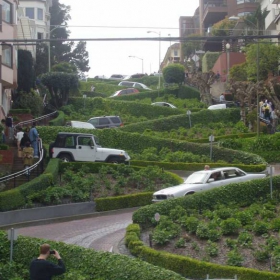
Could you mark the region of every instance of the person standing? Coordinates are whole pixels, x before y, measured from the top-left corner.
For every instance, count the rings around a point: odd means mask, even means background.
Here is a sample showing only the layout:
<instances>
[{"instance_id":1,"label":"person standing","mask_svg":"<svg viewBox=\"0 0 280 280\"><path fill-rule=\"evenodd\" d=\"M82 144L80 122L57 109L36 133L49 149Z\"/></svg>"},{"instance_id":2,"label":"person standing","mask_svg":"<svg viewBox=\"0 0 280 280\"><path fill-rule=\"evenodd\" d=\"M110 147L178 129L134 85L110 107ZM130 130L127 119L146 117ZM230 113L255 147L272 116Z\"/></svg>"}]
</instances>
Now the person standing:
<instances>
[{"instance_id":1,"label":"person standing","mask_svg":"<svg viewBox=\"0 0 280 280\"><path fill-rule=\"evenodd\" d=\"M219 99L221 103L224 103L225 101L225 97L223 92L222 94L221 94Z\"/></svg>"},{"instance_id":2,"label":"person standing","mask_svg":"<svg viewBox=\"0 0 280 280\"><path fill-rule=\"evenodd\" d=\"M38 258L33 260L32 261L30 265L30 280L51 280L53 276L60 275L66 272L65 266L57 250L50 250L50 245L48 244L44 244L40 246L40 254ZM55 264L52 262L47 261L47 258L51 255L52 255L58 260L58 264Z\"/></svg>"},{"instance_id":3,"label":"person standing","mask_svg":"<svg viewBox=\"0 0 280 280\"><path fill-rule=\"evenodd\" d=\"M29 134L29 138L31 142L31 146L33 147L34 151L34 158L38 158L39 157L38 148L38 144L39 136L38 132L36 128L36 123L34 122L31 129L30 128Z\"/></svg>"},{"instance_id":4,"label":"person standing","mask_svg":"<svg viewBox=\"0 0 280 280\"><path fill-rule=\"evenodd\" d=\"M5 122L7 129L8 127L8 138L9 140L13 140L13 119L11 115L9 114L7 118L6 119L6 124Z\"/></svg>"},{"instance_id":5,"label":"person standing","mask_svg":"<svg viewBox=\"0 0 280 280\"><path fill-rule=\"evenodd\" d=\"M18 131L15 138L16 138L17 142L18 151L19 150L21 150L20 144L22 137L23 139L24 133L22 130L22 127L18 127Z\"/></svg>"},{"instance_id":6,"label":"person standing","mask_svg":"<svg viewBox=\"0 0 280 280\"><path fill-rule=\"evenodd\" d=\"M204 169L205 171L210 170L210 166L209 165L205 165Z\"/></svg>"},{"instance_id":7,"label":"person standing","mask_svg":"<svg viewBox=\"0 0 280 280\"><path fill-rule=\"evenodd\" d=\"M2 143L5 144L6 142L5 127L5 119L2 119L1 121L2 135Z\"/></svg>"}]
</instances>

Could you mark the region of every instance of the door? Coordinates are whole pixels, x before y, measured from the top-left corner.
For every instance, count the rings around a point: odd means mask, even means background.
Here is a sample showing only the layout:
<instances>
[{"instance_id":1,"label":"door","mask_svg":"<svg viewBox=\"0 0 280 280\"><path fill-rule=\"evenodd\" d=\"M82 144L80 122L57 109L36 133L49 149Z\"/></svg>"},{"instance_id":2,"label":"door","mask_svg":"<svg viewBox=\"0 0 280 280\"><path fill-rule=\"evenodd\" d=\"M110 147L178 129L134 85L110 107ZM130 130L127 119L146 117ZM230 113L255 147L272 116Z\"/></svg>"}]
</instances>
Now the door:
<instances>
[{"instance_id":1,"label":"door","mask_svg":"<svg viewBox=\"0 0 280 280\"><path fill-rule=\"evenodd\" d=\"M93 142L92 137L88 136L78 136L77 138L77 142L75 154L75 160L78 161L83 161L92 162L96 160L96 147L95 147Z\"/></svg>"}]
</instances>

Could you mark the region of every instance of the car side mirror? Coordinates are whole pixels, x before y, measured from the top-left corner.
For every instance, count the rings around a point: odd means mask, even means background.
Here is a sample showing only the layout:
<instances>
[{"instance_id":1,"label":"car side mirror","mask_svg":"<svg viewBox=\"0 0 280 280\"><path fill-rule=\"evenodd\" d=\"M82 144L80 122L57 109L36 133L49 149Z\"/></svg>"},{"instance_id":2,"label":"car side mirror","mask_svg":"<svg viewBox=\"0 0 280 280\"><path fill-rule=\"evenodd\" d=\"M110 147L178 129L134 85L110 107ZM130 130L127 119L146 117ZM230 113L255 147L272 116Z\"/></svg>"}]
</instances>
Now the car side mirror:
<instances>
[{"instance_id":1,"label":"car side mirror","mask_svg":"<svg viewBox=\"0 0 280 280\"><path fill-rule=\"evenodd\" d=\"M208 183L214 182L214 178L209 178L208 181Z\"/></svg>"}]
</instances>

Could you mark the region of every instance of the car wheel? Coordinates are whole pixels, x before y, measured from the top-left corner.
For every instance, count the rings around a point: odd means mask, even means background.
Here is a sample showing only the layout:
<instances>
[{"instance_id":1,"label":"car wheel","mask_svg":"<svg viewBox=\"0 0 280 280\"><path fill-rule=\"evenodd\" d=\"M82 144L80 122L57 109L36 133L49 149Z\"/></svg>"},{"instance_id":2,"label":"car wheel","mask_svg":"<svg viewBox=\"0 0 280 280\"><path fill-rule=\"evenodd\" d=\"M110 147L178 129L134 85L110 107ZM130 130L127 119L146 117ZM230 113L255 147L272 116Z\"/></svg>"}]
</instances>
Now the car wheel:
<instances>
[{"instance_id":1,"label":"car wheel","mask_svg":"<svg viewBox=\"0 0 280 280\"><path fill-rule=\"evenodd\" d=\"M116 164L121 163L119 162L117 157L112 157L106 162Z\"/></svg>"},{"instance_id":2,"label":"car wheel","mask_svg":"<svg viewBox=\"0 0 280 280\"><path fill-rule=\"evenodd\" d=\"M70 156L66 154L62 154L58 157L64 162L71 162L72 160Z\"/></svg>"},{"instance_id":3,"label":"car wheel","mask_svg":"<svg viewBox=\"0 0 280 280\"><path fill-rule=\"evenodd\" d=\"M185 196L191 195L195 193L196 192L188 192L190 193L186 193Z\"/></svg>"}]
</instances>

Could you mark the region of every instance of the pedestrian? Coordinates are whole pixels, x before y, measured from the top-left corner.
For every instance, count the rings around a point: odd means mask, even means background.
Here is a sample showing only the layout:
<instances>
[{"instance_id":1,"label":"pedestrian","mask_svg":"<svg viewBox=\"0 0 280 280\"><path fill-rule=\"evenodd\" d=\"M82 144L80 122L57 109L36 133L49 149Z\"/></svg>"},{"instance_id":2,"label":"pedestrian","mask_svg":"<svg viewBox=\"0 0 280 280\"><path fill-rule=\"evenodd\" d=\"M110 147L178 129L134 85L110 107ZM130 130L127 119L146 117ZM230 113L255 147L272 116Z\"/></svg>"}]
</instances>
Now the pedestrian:
<instances>
[{"instance_id":1,"label":"pedestrian","mask_svg":"<svg viewBox=\"0 0 280 280\"><path fill-rule=\"evenodd\" d=\"M2 132L1 130L2 136L2 143L5 144L6 142L5 127L6 129L5 123L5 119L2 119L1 122L1 126Z\"/></svg>"},{"instance_id":2,"label":"pedestrian","mask_svg":"<svg viewBox=\"0 0 280 280\"><path fill-rule=\"evenodd\" d=\"M271 133L275 133L277 128L278 122L278 117L276 112L275 109L272 109L271 115L272 125Z\"/></svg>"},{"instance_id":3,"label":"pedestrian","mask_svg":"<svg viewBox=\"0 0 280 280\"><path fill-rule=\"evenodd\" d=\"M34 151L30 144L30 142L27 142L25 147L23 149L22 154L24 167L26 170L26 175L29 176L30 174L28 168L33 165L33 157Z\"/></svg>"},{"instance_id":4,"label":"pedestrian","mask_svg":"<svg viewBox=\"0 0 280 280\"><path fill-rule=\"evenodd\" d=\"M9 140L13 140L13 119L11 115L9 114L7 118L6 117L6 122L5 124L8 129L8 138Z\"/></svg>"},{"instance_id":5,"label":"pedestrian","mask_svg":"<svg viewBox=\"0 0 280 280\"><path fill-rule=\"evenodd\" d=\"M48 244L42 244L40 247L40 254L38 258L33 260L32 261L30 265L30 280L51 280L53 275L54 276L60 275L66 272L65 266L57 250L50 250L50 245ZM52 263L54 262L47 261L47 258L51 255L52 255L58 260L58 264Z\"/></svg>"},{"instance_id":6,"label":"pedestrian","mask_svg":"<svg viewBox=\"0 0 280 280\"><path fill-rule=\"evenodd\" d=\"M218 70L215 76L217 82L221 81L220 80L220 74Z\"/></svg>"},{"instance_id":7,"label":"pedestrian","mask_svg":"<svg viewBox=\"0 0 280 280\"><path fill-rule=\"evenodd\" d=\"M210 166L209 165L205 165L204 168L205 171L210 170Z\"/></svg>"},{"instance_id":8,"label":"pedestrian","mask_svg":"<svg viewBox=\"0 0 280 280\"><path fill-rule=\"evenodd\" d=\"M264 118L268 121L270 121L270 107L268 103L266 102L268 101L266 101L263 106L263 110Z\"/></svg>"},{"instance_id":9,"label":"pedestrian","mask_svg":"<svg viewBox=\"0 0 280 280\"><path fill-rule=\"evenodd\" d=\"M225 101L225 97L223 92L222 94L221 94L219 99L221 103L224 103Z\"/></svg>"},{"instance_id":10,"label":"pedestrian","mask_svg":"<svg viewBox=\"0 0 280 280\"><path fill-rule=\"evenodd\" d=\"M29 132L29 137L31 144L32 148L33 146L34 152L34 158L38 158L39 157L38 146L39 135L37 130L36 128L36 124L35 121L32 125L32 127Z\"/></svg>"},{"instance_id":11,"label":"pedestrian","mask_svg":"<svg viewBox=\"0 0 280 280\"><path fill-rule=\"evenodd\" d=\"M29 131L25 131L27 132L24 132L23 136L20 142L20 147L22 151L23 149L26 145L27 142L31 143L29 142L31 142L28 135Z\"/></svg>"},{"instance_id":12,"label":"pedestrian","mask_svg":"<svg viewBox=\"0 0 280 280\"><path fill-rule=\"evenodd\" d=\"M21 150L20 144L22 137L23 139L24 133L21 126L17 128L18 131L15 138L16 138L17 142L18 151L19 150Z\"/></svg>"}]
</instances>

